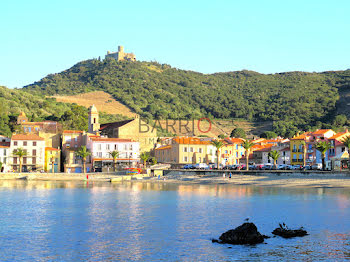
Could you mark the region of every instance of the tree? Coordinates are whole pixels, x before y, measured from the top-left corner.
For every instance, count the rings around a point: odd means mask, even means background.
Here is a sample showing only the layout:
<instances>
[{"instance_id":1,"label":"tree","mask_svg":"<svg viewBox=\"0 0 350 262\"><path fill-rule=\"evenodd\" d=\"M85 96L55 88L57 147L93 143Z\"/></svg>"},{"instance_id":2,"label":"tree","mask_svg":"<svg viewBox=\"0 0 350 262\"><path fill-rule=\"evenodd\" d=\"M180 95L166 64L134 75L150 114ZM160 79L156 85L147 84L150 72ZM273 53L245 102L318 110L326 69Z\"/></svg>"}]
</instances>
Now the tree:
<instances>
[{"instance_id":1,"label":"tree","mask_svg":"<svg viewBox=\"0 0 350 262\"><path fill-rule=\"evenodd\" d=\"M112 157L113 159L113 169L115 173L116 170L116 161L119 156L119 152L117 151L113 151L109 153Z\"/></svg>"},{"instance_id":2,"label":"tree","mask_svg":"<svg viewBox=\"0 0 350 262\"><path fill-rule=\"evenodd\" d=\"M152 164L152 165L156 165L157 163L157 159L154 157L151 158Z\"/></svg>"},{"instance_id":3,"label":"tree","mask_svg":"<svg viewBox=\"0 0 350 262\"><path fill-rule=\"evenodd\" d=\"M21 174L22 170L22 160L24 156L27 156L27 152L23 149L22 148L18 148L18 149L13 150L13 155L17 156L19 159L19 171Z\"/></svg>"},{"instance_id":4,"label":"tree","mask_svg":"<svg viewBox=\"0 0 350 262\"><path fill-rule=\"evenodd\" d=\"M344 143L342 144L347 148L349 155L350 153L349 149L350 147L350 136L347 136L340 141L340 142ZM350 168L350 160L349 158L348 165L349 170Z\"/></svg>"},{"instance_id":5,"label":"tree","mask_svg":"<svg viewBox=\"0 0 350 262\"><path fill-rule=\"evenodd\" d=\"M220 149L224 146L224 142L220 140L215 140L211 141L211 144L216 147L217 163L217 167L219 170L219 161Z\"/></svg>"},{"instance_id":6,"label":"tree","mask_svg":"<svg viewBox=\"0 0 350 262\"><path fill-rule=\"evenodd\" d=\"M219 136L218 134L218 138L223 139L225 139L226 136L224 134L220 134Z\"/></svg>"},{"instance_id":7,"label":"tree","mask_svg":"<svg viewBox=\"0 0 350 262\"><path fill-rule=\"evenodd\" d=\"M263 132L260 136L262 138L268 139L272 139L277 137L277 134L275 132L271 131L267 131Z\"/></svg>"},{"instance_id":8,"label":"tree","mask_svg":"<svg viewBox=\"0 0 350 262\"><path fill-rule=\"evenodd\" d=\"M0 164L0 172L2 172L3 163L1 161Z\"/></svg>"},{"instance_id":9,"label":"tree","mask_svg":"<svg viewBox=\"0 0 350 262\"><path fill-rule=\"evenodd\" d=\"M254 142L253 144L253 142L249 140L245 140L242 144L242 146L245 150L246 160L246 170L249 170L249 156L251 149L255 144Z\"/></svg>"},{"instance_id":10,"label":"tree","mask_svg":"<svg viewBox=\"0 0 350 262\"><path fill-rule=\"evenodd\" d=\"M347 119L346 115L342 114L341 115L337 115L334 120L333 122L333 126L334 125L338 127L341 127L345 125L347 123Z\"/></svg>"},{"instance_id":11,"label":"tree","mask_svg":"<svg viewBox=\"0 0 350 262\"><path fill-rule=\"evenodd\" d=\"M150 157L150 154L147 152L142 152L140 155L140 157L143 162L145 169L147 166L147 162Z\"/></svg>"},{"instance_id":12,"label":"tree","mask_svg":"<svg viewBox=\"0 0 350 262\"><path fill-rule=\"evenodd\" d=\"M329 142L327 141L318 141L315 145L315 149L319 151L320 151L320 152L322 156L322 170L325 170L325 159L327 150L331 149L329 148L331 147Z\"/></svg>"},{"instance_id":13,"label":"tree","mask_svg":"<svg viewBox=\"0 0 350 262\"><path fill-rule=\"evenodd\" d=\"M233 138L231 137L242 138L246 138L246 132L241 128L236 128L232 130L230 137Z\"/></svg>"},{"instance_id":14,"label":"tree","mask_svg":"<svg viewBox=\"0 0 350 262\"><path fill-rule=\"evenodd\" d=\"M268 158L269 156L272 160L273 158L274 163L274 167L276 170L277 166L277 161L280 156L280 152L276 150L273 150L268 153Z\"/></svg>"},{"instance_id":15,"label":"tree","mask_svg":"<svg viewBox=\"0 0 350 262\"><path fill-rule=\"evenodd\" d=\"M87 146L82 146L76 151L76 155L82 158L83 169L84 175L86 172L86 161L88 156L91 155L91 152L88 151L86 147Z\"/></svg>"}]
</instances>

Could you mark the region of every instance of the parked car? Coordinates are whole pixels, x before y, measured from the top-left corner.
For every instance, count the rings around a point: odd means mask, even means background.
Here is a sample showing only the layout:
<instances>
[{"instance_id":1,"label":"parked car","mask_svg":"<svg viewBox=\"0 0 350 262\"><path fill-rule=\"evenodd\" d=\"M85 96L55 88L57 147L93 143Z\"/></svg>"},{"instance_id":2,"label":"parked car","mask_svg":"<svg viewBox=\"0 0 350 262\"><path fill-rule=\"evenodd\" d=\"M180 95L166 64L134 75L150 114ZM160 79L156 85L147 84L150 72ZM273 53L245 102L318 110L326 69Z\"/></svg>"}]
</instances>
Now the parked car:
<instances>
[{"instance_id":1,"label":"parked car","mask_svg":"<svg viewBox=\"0 0 350 262\"><path fill-rule=\"evenodd\" d=\"M311 169L314 170L322 170L322 164L320 163L316 164L315 164L311 166Z\"/></svg>"},{"instance_id":2,"label":"parked car","mask_svg":"<svg viewBox=\"0 0 350 262\"><path fill-rule=\"evenodd\" d=\"M208 165L205 163L199 163L194 165L195 169L210 169L209 165Z\"/></svg>"},{"instance_id":3,"label":"parked car","mask_svg":"<svg viewBox=\"0 0 350 262\"><path fill-rule=\"evenodd\" d=\"M183 169L192 169L195 167L191 164L188 164L184 166Z\"/></svg>"},{"instance_id":4,"label":"parked car","mask_svg":"<svg viewBox=\"0 0 350 262\"><path fill-rule=\"evenodd\" d=\"M287 165L285 164L279 164L277 167L278 170L286 170L287 169Z\"/></svg>"},{"instance_id":5,"label":"parked car","mask_svg":"<svg viewBox=\"0 0 350 262\"><path fill-rule=\"evenodd\" d=\"M273 168L273 164L269 163L267 163L263 165L262 169L265 170L272 170Z\"/></svg>"}]
</instances>

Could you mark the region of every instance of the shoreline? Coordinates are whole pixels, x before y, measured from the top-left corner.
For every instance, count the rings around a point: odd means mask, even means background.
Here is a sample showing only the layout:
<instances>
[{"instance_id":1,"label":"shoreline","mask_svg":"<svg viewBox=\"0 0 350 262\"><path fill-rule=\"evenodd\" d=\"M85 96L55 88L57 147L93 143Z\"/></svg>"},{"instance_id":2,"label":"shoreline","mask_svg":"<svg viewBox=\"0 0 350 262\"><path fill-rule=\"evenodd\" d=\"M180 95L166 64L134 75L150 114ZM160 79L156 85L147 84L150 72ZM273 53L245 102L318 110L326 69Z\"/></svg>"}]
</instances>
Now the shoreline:
<instances>
[{"instance_id":1,"label":"shoreline","mask_svg":"<svg viewBox=\"0 0 350 262\"><path fill-rule=\"evenodd\" d=\"M350 188L350 172L334 173L321 173L285 172L240 172L242 173L232 172L231 178L228 177L230 171L220 172L186 171L168 170L159 180L157 176L151 177L134 176L128 175L124 176L111 173L88 173L89 179L86 179L86 175L82 174L54 173L20 174L9 173L0 175L0 181L5 180L43 181L87 181L96 182L119 183L127 182L138 183L138 182L145 183L162 183L185 184L199 184L206 185L225 184L229 185L246 186L279 187L304 187L317 188L321 187L328 188ZM225 172L226 177L222 177Z\"/></svg>"}]
</instances>

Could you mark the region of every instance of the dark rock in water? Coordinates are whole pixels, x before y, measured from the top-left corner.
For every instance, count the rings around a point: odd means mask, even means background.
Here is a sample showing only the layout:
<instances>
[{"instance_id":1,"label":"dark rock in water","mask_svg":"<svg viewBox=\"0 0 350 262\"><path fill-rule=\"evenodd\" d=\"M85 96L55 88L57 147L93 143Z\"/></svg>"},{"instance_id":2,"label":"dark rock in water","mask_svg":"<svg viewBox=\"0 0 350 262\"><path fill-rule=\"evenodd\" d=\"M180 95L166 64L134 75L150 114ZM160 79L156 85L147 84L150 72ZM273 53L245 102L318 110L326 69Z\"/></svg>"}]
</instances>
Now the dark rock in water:
<instances>
[{"instance_id":1,"label":"dark rock in water","mask_svg":"<svg viewBox=\"0 0 350 262\"><path fill-rule=\"evenodd\" d=\"M254 223L245 223L240 226L234 229L232 229L222 234L219 239L220 239L220 243L225 243L238 245L247 244L255 244L264 242L264 236L259 233Z\"/></svg>"},{"instance_id":2,"label":"dark rock in water","mask_svg":"<svg viewBox=\"0 0 350 262\"><path fill-rule=\"evenodd\" d=\"M272 234L280 236L284 238L301 237L308 235L307 231L302 228L302 227L298 229L289 229L283 222L283 225L279 224L280 227L275 229L272 233Z\"/></svg>"},{"instance_id":3,"label":"dark rock in water","mask_svg":"<svg viewBox=\"0 0 350 262\"><path fill-rule=\"evenodd\" d=\"M219 243L219 240L215 239L211 239L212 243Z\"/></svg>"}]
</instances>

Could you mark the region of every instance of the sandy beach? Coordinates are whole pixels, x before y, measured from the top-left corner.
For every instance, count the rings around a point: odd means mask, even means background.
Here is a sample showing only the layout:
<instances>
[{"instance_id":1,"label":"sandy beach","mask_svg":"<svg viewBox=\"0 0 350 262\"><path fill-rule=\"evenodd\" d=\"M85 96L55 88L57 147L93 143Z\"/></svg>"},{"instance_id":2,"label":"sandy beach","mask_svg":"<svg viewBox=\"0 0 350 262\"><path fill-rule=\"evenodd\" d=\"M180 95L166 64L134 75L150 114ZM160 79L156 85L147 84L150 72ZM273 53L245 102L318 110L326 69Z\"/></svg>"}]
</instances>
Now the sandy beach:
<instances>
[{"instance_id":1,"label":"sandy beach","mask_svg":"<svg viewBox=\"0 0 350 262\"><path fill-rule=\"evenodd\" d=\"M193 174L190 172L171 172L158 180L158 177L154 177L149 180L143 180L148 181L174 183L206 184L222 184L245 185L276 187L313 187L346 188L350 188L350 173L332 174L314 174L292 173L286 174L266 173L262 173L258 175L244 174L232 174L230 179L228 176L229 172L226 172L226 176L204 176Z\"/></svg>"}]
</instances>

